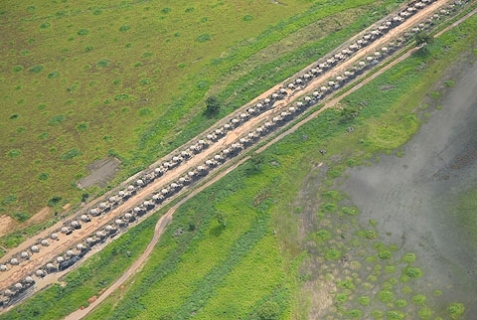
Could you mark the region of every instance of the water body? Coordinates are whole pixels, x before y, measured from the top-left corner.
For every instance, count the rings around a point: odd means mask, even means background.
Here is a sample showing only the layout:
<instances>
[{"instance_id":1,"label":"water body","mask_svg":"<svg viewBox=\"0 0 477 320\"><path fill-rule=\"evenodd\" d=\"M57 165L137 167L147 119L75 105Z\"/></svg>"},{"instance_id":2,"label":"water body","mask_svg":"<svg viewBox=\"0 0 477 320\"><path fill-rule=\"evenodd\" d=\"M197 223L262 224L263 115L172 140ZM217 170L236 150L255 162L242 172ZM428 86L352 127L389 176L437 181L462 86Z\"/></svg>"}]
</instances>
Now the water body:
<instances>
[{"instance_id":1,"label":"water body","mask_svg":"<svg viewBox=\"0 0 477 320\"><path fill-rule=\"evenodd\" d=\"M455 86L447 92L440 102L442 110L433 111L427 123L423 124L420 130L404 147L404 156L381 156L380 161L368 167L357 167L347 171L349 178L344 181L341 188L361 211L360 218L364 224L371 219L376 219L381 234L387 234L386 239L400 246L404 252L415 252L418 257L416 264L422 267L424 273L422 285L429 284L432 289L442 289L443 295L438 298L442 303L463 302L466 306L468 316L477 318L477 251L469 230L463 228L461 218L456 208L463 193L477 188L477 63L465 62L455 79Z\"/></svg>"}]
</instances>

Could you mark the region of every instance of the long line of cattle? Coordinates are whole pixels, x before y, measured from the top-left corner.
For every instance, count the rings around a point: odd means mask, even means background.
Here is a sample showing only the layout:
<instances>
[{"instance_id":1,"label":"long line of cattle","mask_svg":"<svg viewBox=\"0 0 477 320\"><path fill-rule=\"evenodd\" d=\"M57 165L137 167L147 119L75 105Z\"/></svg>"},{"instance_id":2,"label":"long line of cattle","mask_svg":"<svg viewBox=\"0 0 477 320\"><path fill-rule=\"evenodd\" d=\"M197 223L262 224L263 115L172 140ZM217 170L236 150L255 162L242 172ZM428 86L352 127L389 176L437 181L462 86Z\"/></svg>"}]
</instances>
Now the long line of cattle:
<instances>
[{"instance_id":1,"label":"long line of cattle","mask_svg":"<svg viewBox=\"0 0 477 320\"><path fill-rule=\"evenodd\" d=\"M273 130L289 121L299 114L320 101L326 96L380 61L410 40L413 34L430 28L437 23L441 15L449 15L456 11L456 7L460 2L456 1L418 24L393 41L359 62L352 68L323 84L309 96L305 96L292 106L278 110L270 120L240 138L194 169L189 171L176 181L153 193L150 198L128 212L123 214L58 257L22 280L4 289L0 294L0 306L8 306L20 300L35 283L34 277L43 277L50 273L64 270L75 264L96 244L104 241L148 212L155 211L160 204L183 188L204 176L212 169L219 166L242 151ZM239 113L226 124L209 132L206 136L153 169L146 169L135 182L90 210L88 214L83 214L68 222L60 229L50 234L48 239L40 239L27 251L23 251L0 265L0 271L4 272L18 265L40 251L42 247L49 246L50 241L60 241L60 236L66 236L81 228L81 223L87 223L96 217L106 213L134 195L137 191L160 177L168 170L180 166L225 135L228 131L241 125L251 118L273 107L275 102L283 99L293 91L305 88L312 79L319 76L331 68L338 65L358 51L365 47L433 1L429 0L422 0L418 2L414 2L356 41L340 51L317 61L313 67L303 71L295 78L277 91L244 112Z\"/></svg>"}]
</instances>

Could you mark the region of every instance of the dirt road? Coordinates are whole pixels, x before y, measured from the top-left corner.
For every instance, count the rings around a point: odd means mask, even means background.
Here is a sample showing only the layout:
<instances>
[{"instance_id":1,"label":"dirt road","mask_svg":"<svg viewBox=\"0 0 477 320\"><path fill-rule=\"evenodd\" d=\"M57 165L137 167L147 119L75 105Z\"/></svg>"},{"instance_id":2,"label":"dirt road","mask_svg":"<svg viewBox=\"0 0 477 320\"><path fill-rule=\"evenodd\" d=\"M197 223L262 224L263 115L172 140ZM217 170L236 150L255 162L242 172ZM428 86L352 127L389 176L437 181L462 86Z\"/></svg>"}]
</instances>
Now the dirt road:
<instances>
[{"instance_id":1,"label":"dirt road","mask_svg":"<svg viewBox=\"0 0 477 320\"><path fill-rule=\"evenodd\" d=\"M81 229L68 236L60 234L59 241L51 241L50 246L41 248L40 253L33 254L30 259L22 262L19 267L12 267L8 271L0 273L0 288L5 288L18 281L53 259L60 253L64 252L97 230L103 227L116 217L131 209L151 196L154 191L159 190L163 186L175 181L190 169L199 165L242 135L253 129L287 106L296 97L310 92L334 75L341 73L350 68L367 55L379 49L385 43L393 39L399 34L448 2L449 1L437 1L423 9L397 27L356 54L333 69L316 78L303 90L297 90L284 101L280 101L274 108L248 120L245 124L229 131L227 135L182 165L167 172L160 178L141 190L133 197L121 204L110 212L96 218L91 222L83 225ZM54 231L60 228L64 222L59 222L53 227L46 230L36 237L29 240L10 252L9 256L27 249L41 238L47 238ZM287 82L284 82L267 91L263 96L275 91ZM260 96L237 111L241 112L257 101ZM322 109L308 118L315 117L325 109ZM221 123L229 120L233 115L224 118ZM272 142L275 142L284 135L281 135ZM326 107L333 106L329 102Z\"/></svg>"}]
</instances>

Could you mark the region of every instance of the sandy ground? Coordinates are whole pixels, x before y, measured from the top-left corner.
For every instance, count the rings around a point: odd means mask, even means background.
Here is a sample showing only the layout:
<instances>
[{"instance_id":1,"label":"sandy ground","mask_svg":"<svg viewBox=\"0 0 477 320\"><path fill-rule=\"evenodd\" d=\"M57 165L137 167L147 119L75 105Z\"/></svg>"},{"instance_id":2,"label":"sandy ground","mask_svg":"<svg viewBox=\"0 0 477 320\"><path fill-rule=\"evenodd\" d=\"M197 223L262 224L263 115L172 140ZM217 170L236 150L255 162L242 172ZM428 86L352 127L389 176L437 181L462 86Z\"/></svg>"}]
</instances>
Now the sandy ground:
<instances>
[{"instance_id":1,"label":"sandy ground","mask_svg":"<svg viewBox=\"0 0 477 320\"><path fill-rule=\"evenodd\" d=\"M0 236L2 236L6 234L12 230L15 225L16 224L14 219L13 219L9 216L4 215L0 215Z\"/></svg>"},{"instance_id":2,"label":"sandy ground","mask_svg":"<svg viewBox=\"0 0 477 320\"><path fill-rule=\"evenodd\" d=\"M390 242L399 243L407 250L416 253L426 275L438 287L446 288L442 301L463 301L468 309L467 315L477 315L477 260L472 248L467 240L469 235L463 232L456 215L451 215L450 211L455 208L459 195L465 190L477 187L477 157L471 157L477 153L477 66L466 62L462 68L462 72L452 89L442 102L443 109L433 112L429 122L424 124L419 132L405 145L403 157L389 156L382 156L379 162L369 167L360 167L346 171L349 177L342 185L341 189L347 193L362 212L360 219L364 222L375 218L382 234L388 233ZM467 159L463 165L455 166L463 158Z\"/></svg>"},{"instance_id":3,"label":"sandy ground","mask_svg":"<svg viewBox=\"0 0 477 320\"><path fill-rule=\"evenodd\" d=\"M287 97L286 101L280 101L275 108L251 119L243 125L231 131L222 139L191 159L187 163L167 172L164 176L139 191L136 195L117 207L109 213L96 218L90 223L86 224L79 230L68 236L60 235L60 240L55 242L51 241L50 247L42 247L40 253L32 255L30 259L22 262L19 267L12 267L9 271L0 273L0 288L5 288L55 258L58 254L67 250L80 241L108 223L117 216L124 213L151 196L154 191L160 190L163 185L169 184L177 179L191 168L199 165L222 149L226 145L278 112L281 107L286 107L287 103L291 101L293 97ZM395 37L397 33L402 31L424 18L428 14L448 2L443 0L436 2L417 13L401 25L361 51L351 58L338 66L339 71L330 70L320 77L315 79L303 90L295 92L294 97L311 91L337 72L340 73L349 68L365 56L379 48L386 42ZM30 239L9 253L9 257L25 250L42 238L47 238L50 233L60 228L64 222L60 222L51 228L45 231L35 238ZM283 83L271 89L242 108L237 112L240 112L260 99L276 91ZM220 123L223 123L238 113L224 118ZM96 199L95 204L102 199ZM134 180L134 176L127 181Z\"/></svg>"}]
</instances>

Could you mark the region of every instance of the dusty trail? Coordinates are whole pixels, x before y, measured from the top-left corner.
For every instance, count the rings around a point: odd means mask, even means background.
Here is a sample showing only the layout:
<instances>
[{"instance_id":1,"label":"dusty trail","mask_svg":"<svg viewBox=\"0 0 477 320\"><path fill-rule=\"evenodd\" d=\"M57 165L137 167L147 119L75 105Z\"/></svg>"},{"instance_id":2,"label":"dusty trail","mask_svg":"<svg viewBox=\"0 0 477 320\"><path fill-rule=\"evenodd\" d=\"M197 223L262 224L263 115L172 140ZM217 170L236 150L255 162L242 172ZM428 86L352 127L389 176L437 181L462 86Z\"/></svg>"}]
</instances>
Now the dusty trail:
<instances>
[{"instance_id":1,"label":"dusty trail","mask_svg":"<svg viewBox=\"0 0 477 320\"><path fill-rule=\"evenodd\" d=\"M7 271L0 273L0 289L4 289L13 283L18 281L55 258L59 253L64 252L80 241L107 224L117 216L130 210L151 196L153 192L175 181L192 167L196 167L238 138L279 112L298 96L309 93L322 83L331 77L341 73L350 68L367 55L381 48L383 44L395 38L399 34L448 2L443 0L433 3L421 10L398 26L381 37L353 56L336 67L326 72L322 75L312 80L307 87L296 91L285 99L275 104L273 108L257 116L250 119L242 125L230 131L222 138L180 166L166 172L162 177L157 179L143 189L138 190L137 194L119 205L108 213L95 218L89 223L82 223L82 229L78 230L67 236L60 234L60 241L50 241L50 246L41 248L40 253L33 254L28 261L24 261L18 266L11 268ZM60 221L52 227L42 232L34 238L28 240L9 252L9 256L26 250L40 239L48 238L51 233L64 225L64 221ZM271 94L288 82L284 81L253 100L239 109L233 114L226 117L213 127L218 127L256 103L260 99ZM333 105L338 100L334 99L327 103L325 107L311 115L301 122L279 136L257 152L263 151L266 147L280 139ZM361 83L346 94L349 94L376 77L379 73ZM387 66L383 71L388 69L409 55L409 52L399 60ZM155 163L158 163L177 153L183 146ZM137 177L136 175L120 185L124 187ZM190 141L195 141L211 130L209 129ZM93 204L105 200L101 197L90 204ZM41 282L36 285L38 290L44 288L39 286ZM92 207L88 205L84 210Z\"/></svg>"}]
</instances>

